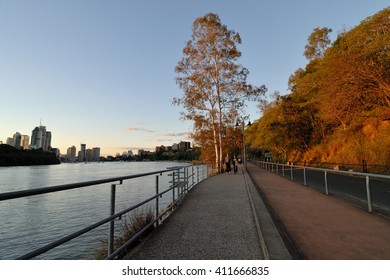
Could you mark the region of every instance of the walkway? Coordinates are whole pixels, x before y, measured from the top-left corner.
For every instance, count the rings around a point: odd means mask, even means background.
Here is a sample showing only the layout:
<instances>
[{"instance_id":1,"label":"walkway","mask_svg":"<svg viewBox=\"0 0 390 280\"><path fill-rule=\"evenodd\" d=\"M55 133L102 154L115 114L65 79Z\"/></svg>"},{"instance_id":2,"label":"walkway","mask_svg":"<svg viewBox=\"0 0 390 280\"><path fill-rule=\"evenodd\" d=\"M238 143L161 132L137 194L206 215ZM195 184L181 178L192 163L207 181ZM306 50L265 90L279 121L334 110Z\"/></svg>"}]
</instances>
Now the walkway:
<instances>
[{"instance_id":1,"label":"walkway","mask_svg":"<svg viewBox=\"0 0 390 280\"><path fill-rule=\"evenodd\" d=\"M202 182L191 191L178 208L161 226L154 231L125 258L128 259L184 259L189 260L193 259L200 260L214 259L218 260L239 259L287 259L291 258L275 226L254 186L247 175L240 170L238 174L223 174L212 177Z\"/></svg>"},{"instance_id":2,"label":"walkway","mask_svg":"<svg viewBox=\"0 0 390 280\"><path fill-rule=\"evenodd\" d=\"M304 258L311 259L332 259L336 260L347 259L361 259L368 260L383 259L390 260L390 219L371 213L339 198L332 196L328 196L312 188L293 182L288 179L261 169L248 163L248 171L256 185L260 187L264 200L268 205L270 211L277 220L276 224L286 233L284 237L290 240L290 244L297 254Z\"/></svg>"}]
</instances>

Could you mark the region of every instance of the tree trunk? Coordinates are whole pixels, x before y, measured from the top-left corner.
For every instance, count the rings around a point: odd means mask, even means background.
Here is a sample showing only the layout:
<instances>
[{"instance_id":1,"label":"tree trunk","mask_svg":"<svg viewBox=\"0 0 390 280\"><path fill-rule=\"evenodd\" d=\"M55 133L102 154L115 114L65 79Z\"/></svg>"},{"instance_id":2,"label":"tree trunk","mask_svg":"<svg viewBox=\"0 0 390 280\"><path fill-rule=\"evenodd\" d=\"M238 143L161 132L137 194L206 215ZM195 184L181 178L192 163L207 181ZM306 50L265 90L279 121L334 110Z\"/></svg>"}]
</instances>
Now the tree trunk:
<instances>
[{"instance_id":1,"label":"tree trunk","mask_svg":"<svg viewBox=\"0 0 390 280\"><path fill-rule=\"evenodd\" d=\"M212 109L212 115L211 113L212 119L213 137L214 145L216 160L216 166L219 174L220 172L221 174L221 158L219 155L219 146L220 146L218 142L217 131L214 115L214 111Z\"/></svg>"}]
</instances>

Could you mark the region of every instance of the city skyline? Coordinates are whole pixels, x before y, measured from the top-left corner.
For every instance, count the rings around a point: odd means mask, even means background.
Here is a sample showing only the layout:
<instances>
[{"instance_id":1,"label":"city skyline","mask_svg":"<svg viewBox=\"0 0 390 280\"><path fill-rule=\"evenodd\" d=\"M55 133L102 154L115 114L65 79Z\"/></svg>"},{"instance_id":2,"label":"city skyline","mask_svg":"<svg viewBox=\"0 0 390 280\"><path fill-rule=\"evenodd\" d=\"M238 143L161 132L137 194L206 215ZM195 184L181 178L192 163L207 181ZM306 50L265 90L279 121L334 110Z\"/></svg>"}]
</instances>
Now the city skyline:
<instances>
[{"instance_id":1,"label":"city skyline","mask_svg":"<svg viewBox=\"0 0 390 280\"><path fill-rule=\"evenodd\" d=\"M332 27L331 39L335 39L340 31L354 27L366 18L388 6L388 1L352 1L249 1L180 1L176 0L166 1L149 0L145 1L56 1L38 0L34 1L0 1L0 8L0 74L2 78L0 89L3 107L0 113L0 141L4 141L16 132L31 135L31 129L40 121L52 131L52 146L59 149L64 154L69 146L85 143L101 148L102 154L113 155L129 150L152 150L159 145L168 145L181 141L192 141L189 136L192 130L192 122L179 120L181 108L170 105L172 98L183 96L176 82L174 69L181 57L185 42L191 39L193 21L211 11L218 14L223 24L240 34L243 43L237 47L243 53L239 62L250 71L248 82L257 85L266 84L269 95L278 90L283 94L288 93L288 78L300 67L304 68L307 62L302 53L308 37L315 27ZM247 113L253 122L261 116L254 103L248 103Z\"/></svg>"},{"instance_id":2,"label":"city skyline","mask_svg":"<svg viewBox=\"0 0 390 280\"><path fill-rule=\"evenodd\" d=\"M73 162L75 157L81 161L86 161L86 151L89 150L99 149L98 156L91 156L96 160L97 157L104 156L116 156L116 155L130 152L134 153L138 151L154 151L158 148L179 145L182 143L186 143L186 145L191 145L190 142L185 141L181 141L178 143L172 143L172 145L163 144L159 143L159 144L152 148L141 148L137 147L126 150L112 154L105 153L101 154L100 147L93 146L92 148L87 148L87 143L80 142L80 148L79 152L84 150L81 160L80 158L80 154L77 153L77 147L73 144L66 149L65 151L53 146L51 146L51 138L52 136L51 131L46 131L46 126L43 126L41 122L40 125L36 127L32 130L30 135L24 134L18 131L14 132L13 137L7 137L7 141L2 141L0 138L0 143L6 144L17 148L30 149L37 149L41 148L46 151L49 151L49 148L55 149L59 149L61 156L69 158L70 153ZM74 152L68 152L74 148ZM37 134L41 132L39 136ZM45 133L45 136L42 135Z\"/></svg>"}]
</instances>

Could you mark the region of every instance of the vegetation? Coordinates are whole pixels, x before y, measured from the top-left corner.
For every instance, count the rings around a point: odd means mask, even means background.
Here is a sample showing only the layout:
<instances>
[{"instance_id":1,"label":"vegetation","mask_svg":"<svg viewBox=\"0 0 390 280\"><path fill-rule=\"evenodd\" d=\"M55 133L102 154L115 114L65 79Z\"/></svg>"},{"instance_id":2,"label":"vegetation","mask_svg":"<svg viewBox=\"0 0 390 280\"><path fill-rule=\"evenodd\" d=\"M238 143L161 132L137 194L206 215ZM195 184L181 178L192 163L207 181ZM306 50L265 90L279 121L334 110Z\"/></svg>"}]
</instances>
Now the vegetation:
<instances>
[{"instance_id":1,"label":"vegetation","mask_svg":"<svg viewBox=\"0 0 390 280\"><path fill-rule=\"evenodd\" d=\"M146 226L154 220L154 213L149 209L145 210L135 211L131 216L124 216L121 222L117 231L117 234L114 238L114 250L118 249L122 245L133 237ZM102 245L96 256L96 259L104 259L107 257L108 247L108 239L106 238L102 241ZM129 251L132 248L138 243L136 242L128 248L124 252L119 255L119 259L123 258ZM138 242L152 231L155 227L152 227L139 237Z\"/></svg>"},{"instance_id":2,"label":"vegetation","mask_svg":"<svg viewBox=\"0 0 390 280\"><path fill-rule=\"evenodd\" d=\"M59 164L60 162L58 158L54 154L50 152L46 152L41 149L35 150L19 150L14 147L4 144L0 144L0 166L21 166L40 165L44 165Z\"/></svg>"},{"instance_id":3,"label":"vegetation","mask_svg":"<svg viewBox=\"0 0 390 280\"><path fill-rule=\"evenodd\" d=\"M194 20L192 38L187 42L183 52L183 57L175 69L177 75L176 82L184 92L183 98L173 98L173 104L182 106L187 110L183 114L183 119L194 120L194 138L202 148L202 159L215 159L216 164L220 173L223 155L227 150L225 141L228 130L232 127L245 106L245 101L249 99L256 99L266 92L265 86L255 87L246 83L247 76L250 72L236 61L242 56L236 46L242 42L238 33L229 29L221 23L217 14L209 13ZM210 154L204 155L204 151L214 150L214 155L210 158Z\"/></svg>"},{"instance_id":4,"label":"vegetation","mask_svg":"<svg viewBox=\"0 0 390 280\"><path fill-rule=\"evenodd\" d=\"M390 165L390 8L386 8L363 21L353 29L341 32L332 44L328 34L333 31L328 28L315 28L309 38L304 53L309 62L304 69L298 69L289 79L290 94L283 96L275 92L272 102L264 102L260 105L264 115L247 130L247 140L252 149L261 149L273 152L274 160L284 161L311 161L360 163L364 160L371 164L379 164Z\"/></svg>"}]
</instances>

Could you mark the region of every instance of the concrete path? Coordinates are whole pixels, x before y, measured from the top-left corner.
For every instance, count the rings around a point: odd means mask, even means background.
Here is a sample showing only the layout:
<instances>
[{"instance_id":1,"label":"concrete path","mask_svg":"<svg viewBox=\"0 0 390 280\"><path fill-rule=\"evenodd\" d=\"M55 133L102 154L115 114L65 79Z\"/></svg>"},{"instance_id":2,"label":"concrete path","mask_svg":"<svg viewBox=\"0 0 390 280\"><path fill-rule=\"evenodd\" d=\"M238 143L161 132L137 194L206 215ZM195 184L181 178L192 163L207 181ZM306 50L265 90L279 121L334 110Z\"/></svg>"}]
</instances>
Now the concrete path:
<instances>
[{"instance_id":1,"label":"concrete path","mask_svg":"<svg viewBox=\"0 0 390 280\"><path fill-rule=\"evenodd\" d=\"M326 195L312 188L293 182L288 179L259 168L248 163L248 171L253 181L261 190L263 198L274 217L277 224L282 231L285 239L291 246L293 255L308 259L329 259L336 260L347 259L352 260L357 259L370 260L383 259L390 260L390 219L371 213L337 197Z\"/></svg>"},{"instance_id":2,"label":"concrete path","mask_svg":"<svg viewBox=\"0 0 390 280\"><path fill-rule=\"evenodd\" d=\"M258 193L247 175L240 170L238 174L222 174L207 179L191 190L177 210L158 228L154 231L125 258L128 259L175 259L202 260L213 259L217 260L240 259L290 259L291 257L282 240Z\"/></svg>"}]
</instances>

